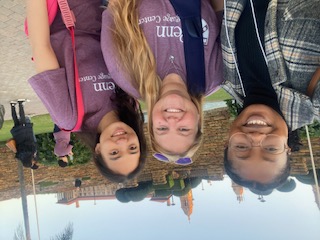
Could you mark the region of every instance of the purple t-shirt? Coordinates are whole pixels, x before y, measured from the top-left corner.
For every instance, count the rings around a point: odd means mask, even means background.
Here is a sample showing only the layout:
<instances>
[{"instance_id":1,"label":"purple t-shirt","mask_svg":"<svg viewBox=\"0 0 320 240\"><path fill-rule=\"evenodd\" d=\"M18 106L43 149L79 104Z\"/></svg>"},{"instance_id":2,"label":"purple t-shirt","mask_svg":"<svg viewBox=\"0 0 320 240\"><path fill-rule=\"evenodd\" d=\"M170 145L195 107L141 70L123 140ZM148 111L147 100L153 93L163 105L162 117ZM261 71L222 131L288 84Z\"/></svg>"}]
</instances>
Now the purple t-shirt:
<instances>
[{"instance_id":1,"label":"purple t-shirt","mask_svg":"<svg viewBox=\"0 0 320 240\"><path fill-rule=\"evenodd\" d=\"M185 64L183 40L180 18L176 14L174 9L169 0L141 0L139 7L139 24L142 29L156 60L157 66L157 72L161 79L170 73L178 73L186 83L186 68ZM220 84L223 80L222 75L222 59L221 48L219 40L219 35L220 29L219 22L208 0L202 0L201 5L205 60L206 82L206 90L205 94L209 95L218 89ZM101 46L105 62L109 70L111 75L117 84L125 91L137 98L141 98L137 86L135 86L130 76L126 73L117 57L117 53L113 43L112 34L111 30L114 24L111 14L108 9L103 12L102 19ZM107 56L115 56L110 58Z\"/></svg>"},{"instance_id":2,"label":"purple t-shirt","mask_svg":"<svg viewBox=\"0 0 320 240\"><path fill-rule=\"evenodd\" d=\"M95 131L99 123L103 116L114 108L110 98L114 93L115 85L104 62L100 46L101 19L102 9L99 7L102 1L98 0L88 1L83 0L79 1L73 0L68 0L69 5L75 16L76 20L75 34L77 62L83 97L85 115L82 124L81 131ZM77 120L77 104L75 94L74 77L73 54L70 34L63 23L60 12L59 11L50 29L51 33L51 43L61 68L40 73L32 77L29 82L39 97L46 107L51 116L53 121L61 128L68 129L73 129Z\"/></svg>"}]
</instances>

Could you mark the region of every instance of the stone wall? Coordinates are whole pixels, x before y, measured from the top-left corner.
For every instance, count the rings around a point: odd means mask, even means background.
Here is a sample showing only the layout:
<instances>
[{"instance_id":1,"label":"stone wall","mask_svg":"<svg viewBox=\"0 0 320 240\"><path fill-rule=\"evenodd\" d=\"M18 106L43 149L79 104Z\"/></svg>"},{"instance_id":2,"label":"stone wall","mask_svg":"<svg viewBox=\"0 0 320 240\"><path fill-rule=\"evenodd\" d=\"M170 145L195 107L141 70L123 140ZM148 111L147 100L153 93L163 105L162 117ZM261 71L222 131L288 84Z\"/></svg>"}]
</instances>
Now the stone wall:
<instances>
[{"instance_id":1,"label":"stone wall","mask_svg":"<svg viewBox=\"0 0 320 240\"><path fill-rule=\"evenodd\" d=\"M146 166L144 170L137 179L136 179L125 186L136 186L138 182L152 180L156 183L160 184L166 181L165 176L170 173L176 173L173 177L202 177L213 180L222 180L224 172L223 167L223 150L227 137L229 126L231 122L229 115L226 108L222 108L217 110L206 111L204 118L205 122L204 127L204 141L198 152L193 158L194 163L185 167L176 165L163 163L154 159L151 153L148 156ZM34 171L35 182L38 193L59 192L67 191L73 188L75 178L87 178L83 182L83 186L92 186L106 184L110 183L98 172L92 161L84 165L72 166L64 168L58 166L46 166L40 165L39 169ZM5 147L0 147L0 201L2 200L20 196L18 172L18 161L14 159L14 154ZM311 169L310 159L308 147L306 141L302 141L304 145L299 153L294 153L291 155L292 159L292 174L307 174L309 169ZM320 138L312 139L316 165L320 169ZM28 194L32 192L31 169L24 169L25 181ZM42 186L45 182L46 186Z\"/></svg>"}]
</instances>

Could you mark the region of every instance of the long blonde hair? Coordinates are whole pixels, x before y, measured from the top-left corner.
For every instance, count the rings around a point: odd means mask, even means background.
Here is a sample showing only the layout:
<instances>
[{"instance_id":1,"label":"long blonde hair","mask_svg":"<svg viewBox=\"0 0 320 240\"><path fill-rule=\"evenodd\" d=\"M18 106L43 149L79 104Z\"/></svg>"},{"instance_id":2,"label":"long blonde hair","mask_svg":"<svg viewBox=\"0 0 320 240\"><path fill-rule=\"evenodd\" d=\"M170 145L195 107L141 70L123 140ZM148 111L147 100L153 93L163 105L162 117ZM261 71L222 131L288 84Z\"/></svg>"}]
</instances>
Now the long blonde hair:
<instances>
[{"instance_id":1,"label":"long blonde hair","mask_svg":"<svg viewBox=\"0 0 320 240\"><path fill-rule=\"evenodd\" d=\"M177 158L187 156L191 157L200 146L202 139L202 121L203 117L202 108L203 96L195 97L190 97L200 113L199 129L194 143L187 152L180 154L179 156L173 155L161 148L155 141L152 126L152 112L155 104L159 98L162 81L157 73L156 61L142 30L139 25L139 20L138 9L140 1L138 0L109 0L108 8L113 17L114 23L113 28L113 38L120 60L124 68L134 81L134 84L139 88L139 92L143 100L146 102L148 115L148 129L152 148L156 152L160 152L171 158Z\"/></svg>"}]
</instances>

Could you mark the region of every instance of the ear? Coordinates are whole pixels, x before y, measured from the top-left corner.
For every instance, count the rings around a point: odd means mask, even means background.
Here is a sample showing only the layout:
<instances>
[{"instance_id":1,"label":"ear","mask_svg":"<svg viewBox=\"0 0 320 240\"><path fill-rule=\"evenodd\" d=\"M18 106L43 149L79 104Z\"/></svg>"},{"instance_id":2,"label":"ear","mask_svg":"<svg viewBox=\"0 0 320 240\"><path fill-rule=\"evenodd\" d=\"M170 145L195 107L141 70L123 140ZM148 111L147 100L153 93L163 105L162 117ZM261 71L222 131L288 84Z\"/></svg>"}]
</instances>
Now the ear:
<instances>
[{"instance_id":1,"label":"ear","mask_svg":"<svg viewBox=\"0 0 320 240\"><path fill-rule=\"evenodd\" d=\"M101 147L100 143L97 143L95 148L95 152L96 154L100 154L101 152Z\"/></svg>"},{"instance_id":2,"label":"ear","mask_svg":"<svg viewBox=\"0 0 320 240\"><path fill-rule=\"evenodd\" d=\"M290 155L291 155L291 149L292 148L288 147L287 154Z\"/></svg>"}]
</instances>

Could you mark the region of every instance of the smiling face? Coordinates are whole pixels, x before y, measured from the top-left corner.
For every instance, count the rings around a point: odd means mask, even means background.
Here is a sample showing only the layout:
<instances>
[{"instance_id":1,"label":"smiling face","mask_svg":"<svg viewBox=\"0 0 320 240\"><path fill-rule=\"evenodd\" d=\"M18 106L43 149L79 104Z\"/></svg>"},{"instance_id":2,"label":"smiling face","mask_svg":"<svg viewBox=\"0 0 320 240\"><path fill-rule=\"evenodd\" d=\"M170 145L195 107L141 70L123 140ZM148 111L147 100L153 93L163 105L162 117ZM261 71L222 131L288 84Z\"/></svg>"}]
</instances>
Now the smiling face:
<instances>
[{"instance_id":1,"label":"smiling face","mask_svg":"<svg viewBox=\"0 0 320 240\"><path fill-rule=\"evenodd\" d=\"M177 93L173 93L171 92L161 97L161 98L155 105L152 113L153 125L153 129L155 140L162 148L171 153L175 154L179 154L187 151L191 146L194 142L199 128L199 116L198 111L196 107L192 101Z\"/></svg>"},{"instance_id":2,"label":"smiling face","mask_svg":"<svg viewBox=\"0 0 320 240\"><path fill-rule=\"evenodd\" d=\"M102 132L100 136L100 143L98 143L95 150L97 154L101 154L103 158L105 163L109 169L118 174L127 175L136 169L139 163L140 151L140 146L138 138L135 132L131 127L126 124L122 122L115 122L106 127Z\"/></svg>"},{"instance_id":3,"label":"smiling face","mask_svg":"<svg viewBox=\"0 0 320 240\"><path fill-rule=\"evenodd\" d=\"M200 117L196 106L192 101L188 93L186 85L178 74L169 74L164 79L162 85L159 99L154 106L152 112L152 129L155 140L160 147L171 154L182 154L188 151L194 142L199 129L199 121Z\"/></svg>"},{"instance_id":4,"label":"smiling face","mask_svg":"<svg viewBox=\"0 0 320 240\"><path fill-rule=\"evenodd\" d=\"M266 148L260 147L262 142L263 146L267 135L272 134L271 136L276 135L278 141L274 141L275 147L283 148L284 146L287 148L288 129L284 119L275 111L266 105L258 104L247 106L235 120L230 128L229 137L228 159L232 162L232 167L236 173L244 179L251 181L256 181L262 183L267 183L273 180L286 165L288 150L286 148L281 154L273 154L267 151ZM239 143L243 140L239 139L244 135L238 133L244 133L249 140L250 140L253 147L251 149L243 151L236 151L235 148L230 147L230 136L233 143Z\"/></svg>"}]
</instances>

